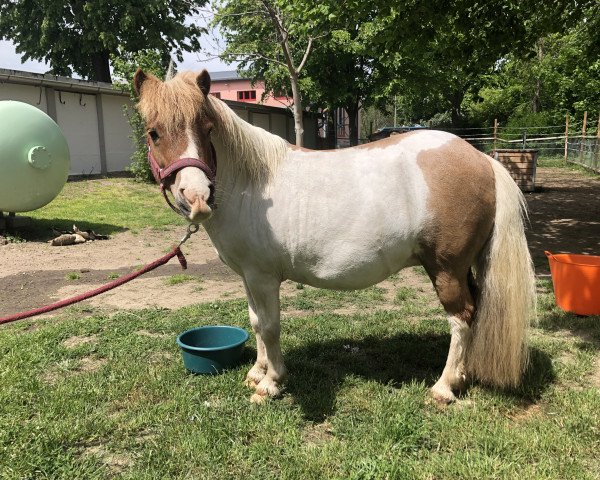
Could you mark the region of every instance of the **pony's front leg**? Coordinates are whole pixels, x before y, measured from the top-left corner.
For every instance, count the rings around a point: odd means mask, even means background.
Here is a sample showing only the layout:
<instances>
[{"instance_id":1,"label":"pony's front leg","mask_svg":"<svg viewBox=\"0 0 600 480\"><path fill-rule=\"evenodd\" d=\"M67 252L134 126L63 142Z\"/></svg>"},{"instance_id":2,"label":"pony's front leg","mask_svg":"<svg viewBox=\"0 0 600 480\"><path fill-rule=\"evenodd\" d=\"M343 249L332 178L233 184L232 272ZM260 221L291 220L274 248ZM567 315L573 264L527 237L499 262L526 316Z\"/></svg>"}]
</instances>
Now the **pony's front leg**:
<instances>
[{"instance_id":1,"label":"pony's front leg","mask_svg":"<svg viewBox=\"0 0 600 480\"><path fill-rule=\"evenodd\" d=\"M250 398L253 402L260 403L268 396L274 397L280 395L283 382L287 376L280 345L280 304L279 299L280 281L269 276L261 275L245 275L245 283L249 306L250 319L257 343L257 359L255 364L249 372L247 378L247 383L256 388L256 393Z\"/></svg>"},{"instance_id":2,"label":"pony's front leg","mask_svg":"<svg viewBox=\"0 0 600 480\"><path fill-rule=\"evenodd\" d=\"M250 322L256 339L257 357L253 366L249 371L246 378L246 385L255 389L265 376L267 372L268 365L265 347L259 328L259 322L254 301L247 284L244 279L244 285L248 302L248 309Z\"/></svg>"}]
</instances>

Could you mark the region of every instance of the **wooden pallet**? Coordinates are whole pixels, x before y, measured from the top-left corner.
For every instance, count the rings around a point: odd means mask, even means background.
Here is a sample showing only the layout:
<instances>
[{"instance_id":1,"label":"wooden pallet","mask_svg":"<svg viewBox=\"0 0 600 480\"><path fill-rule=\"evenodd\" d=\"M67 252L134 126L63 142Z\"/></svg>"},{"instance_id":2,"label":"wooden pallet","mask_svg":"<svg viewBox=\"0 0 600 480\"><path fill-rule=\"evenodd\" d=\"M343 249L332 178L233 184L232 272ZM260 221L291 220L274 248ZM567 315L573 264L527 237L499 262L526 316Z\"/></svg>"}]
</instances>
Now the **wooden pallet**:
<instances>
[{"instance_id":1,"label":"wooden pallet","mask_svg":"<svg viewBox=\"0 0 600 480\"><path fill-rule=\"evenodd\" d=\"M507 169L522 191L527 192L531 192L535 190L536 171L538 151L534 150L499 149L492 153L492 157L501 162Z\"/></svg>"}]
</instances>

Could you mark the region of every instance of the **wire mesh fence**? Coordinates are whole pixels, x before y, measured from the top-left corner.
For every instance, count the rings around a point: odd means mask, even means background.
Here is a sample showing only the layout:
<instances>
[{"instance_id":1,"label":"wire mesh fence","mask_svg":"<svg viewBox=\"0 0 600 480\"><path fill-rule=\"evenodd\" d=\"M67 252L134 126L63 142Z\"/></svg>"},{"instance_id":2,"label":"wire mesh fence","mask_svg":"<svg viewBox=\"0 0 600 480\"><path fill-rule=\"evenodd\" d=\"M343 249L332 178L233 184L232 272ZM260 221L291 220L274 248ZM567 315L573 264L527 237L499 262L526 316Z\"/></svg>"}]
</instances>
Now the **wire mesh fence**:
<instances>
[{"instance_id":1,"label":"wire mesh fence","mask_svg":"<svg viewBox=\"0 0 600 480\"><path fill-rule=\"evenodd\" d=\"M569 138L567 141L566 158L567 162L578 164L600 174L600 138L598 137L592 138L579 136L575 138Z\"/></svg>"}]
</instances>

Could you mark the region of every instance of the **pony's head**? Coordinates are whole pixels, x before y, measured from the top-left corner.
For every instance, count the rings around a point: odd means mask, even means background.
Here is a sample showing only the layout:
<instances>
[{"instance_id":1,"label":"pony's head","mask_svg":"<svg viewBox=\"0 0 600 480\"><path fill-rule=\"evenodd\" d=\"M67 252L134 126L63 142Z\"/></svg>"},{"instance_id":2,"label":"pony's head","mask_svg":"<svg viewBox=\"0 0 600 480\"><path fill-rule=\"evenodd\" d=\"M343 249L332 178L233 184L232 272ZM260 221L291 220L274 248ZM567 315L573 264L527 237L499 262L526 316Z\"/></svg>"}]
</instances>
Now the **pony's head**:
<instances>
[{"instance_id":1,"label":"pony's head","mask_svg":"<svg viewBox=\"0 0 600 480\"><path fill-rule=\"evenodd\" d=\"M138 109L145 123L149 148L149 158L154 175L161 187L170 189L175 201L176 207L182 215L192 222L202 222L211 216L215 190L216 156L209 137L213 126L209 112L209 102L208 97L211 81L206 69L200 73L184 72L163 82L157 78L138 69L134 76L134 87L139 98Z\"/></svg>"}]
</instances>

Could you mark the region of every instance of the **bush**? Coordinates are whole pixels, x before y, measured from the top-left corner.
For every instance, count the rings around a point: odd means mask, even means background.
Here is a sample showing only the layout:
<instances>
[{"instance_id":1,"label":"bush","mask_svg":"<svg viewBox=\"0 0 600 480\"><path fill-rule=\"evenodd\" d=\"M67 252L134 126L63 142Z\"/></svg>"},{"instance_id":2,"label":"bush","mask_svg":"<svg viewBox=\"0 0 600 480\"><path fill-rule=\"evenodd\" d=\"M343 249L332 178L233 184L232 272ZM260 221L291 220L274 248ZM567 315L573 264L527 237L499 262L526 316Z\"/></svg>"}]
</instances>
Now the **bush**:
<instances>
[{"instance_id":1,"label":"bush","mask_svg":"<svg viewBox=\"0 0 600 480\"><path fill-rule=\"evenodd\" d=\"M133 83L133 76L138 67L142 68L145 72L154 74L160 78L164 78L168 58L157 50L145 50L134 53L112 58L112 62L116 80L115 85L121 88L125 87L129 92L131 100L136 104L137 100ZM131 158L131 163L127 170L132 173L137 180L147 182L153 182L153 176L148 163L147 156L148 149L146 141L145 125L137 110L124 106L124 114L128 119L132 132L131 137L136 148Z\"/></svg>"}]
</instances>

